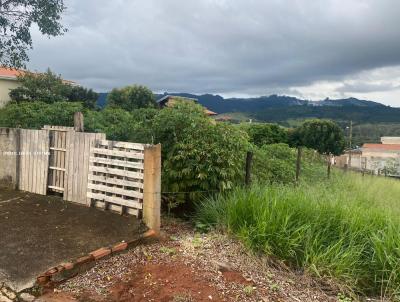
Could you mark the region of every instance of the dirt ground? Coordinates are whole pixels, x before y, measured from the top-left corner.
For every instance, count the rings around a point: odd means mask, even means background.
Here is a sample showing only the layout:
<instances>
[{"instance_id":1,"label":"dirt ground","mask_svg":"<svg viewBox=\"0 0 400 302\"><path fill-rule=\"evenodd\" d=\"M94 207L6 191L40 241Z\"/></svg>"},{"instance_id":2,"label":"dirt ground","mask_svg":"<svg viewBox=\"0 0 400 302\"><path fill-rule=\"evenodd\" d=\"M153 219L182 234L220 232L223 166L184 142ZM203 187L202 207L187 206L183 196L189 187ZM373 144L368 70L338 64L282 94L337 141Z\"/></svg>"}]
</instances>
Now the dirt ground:
<instances>
[{"instance_id":1,"label":"dirt ground","mask_svg":"<svg viewBox=\"0 0 400 302\"><path fill-rule=\"evenodd\" d=\"M0 283L5 282L16 291L32 286L37 275L62 262L76 258L104 246L108 246L124 240L136 239L143 231L138 219L131 217L123 217L117 214L66 202L56 196L42 196L23 192L0 190L0 228L1 232L0 255Z\"/></svg>"},{"instance_id":2,"label":"dirt ground","mask_svg":"<svg viewBox=\"0 0 400 302\"><path fill-rule=\"evenodd\" d=\"M322 302L337 301L337 293L327 287L321 288L321 285L303 274L293 272L281 265L271 264L270 259L251 254L236 240L217 232L213 232L206 234L198 234L188 225L176 220L168 220L163 222L163 236L161 241L151 244L137 247L122 254L100 261L90 270L69 280L53 289L48 289L47 293L38 300L42 302L65 302L146 301L178 302L207 301L259 301Z\"/></svg>"}]
</instances>

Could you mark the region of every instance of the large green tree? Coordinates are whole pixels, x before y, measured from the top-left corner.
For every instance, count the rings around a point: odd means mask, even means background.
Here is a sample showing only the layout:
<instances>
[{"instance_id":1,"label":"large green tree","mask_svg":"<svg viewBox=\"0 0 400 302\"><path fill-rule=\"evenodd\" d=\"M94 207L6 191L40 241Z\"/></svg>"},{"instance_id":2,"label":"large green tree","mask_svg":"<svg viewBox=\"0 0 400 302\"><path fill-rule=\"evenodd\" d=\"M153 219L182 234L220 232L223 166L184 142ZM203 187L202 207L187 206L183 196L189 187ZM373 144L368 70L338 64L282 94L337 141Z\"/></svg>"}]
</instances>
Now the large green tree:
<instances>
[{"instance_id":1,"label":"large green tree","mask_svg":"<svg viewBox=\"0 0 400 302\"><path fill-rule=\"evenodd\" d=\"M133 85L131 86L127 86L119 89L115 88L108 94L107 99L107 106L112 107L116 107L121 108L125 110L130 111L141 108L155 107L156 105L155 97L151 90L144 86L138 85Z\"/></svg>"},{"instance_id":2,"label":"large green tree","mask_svg":"<svg viewBox=\"0 0 400 302\"><path fill-rule=\"evenodd\" d=\"M57 36L62 34L65 30L60 22L62 13L65 9L64 0L0 0L0 65L17 68L25 67L25 63L29 60L27 51L32 48L32 39L30 31L33 24L36 24L41 33L48 36Z\"/></svg>"},{"instance_id":3,"label":"large green tree","mask_svg":"<svg viewBox=\"0 0 400 302\"><path fill-rule=\"evenodd\" d=\"M92 90L79 86L77 86L63 80L60 76L54 73L50 70L44 73L37 73L25 72L18 76L18 81L20 82L20 86L10 91L10 98L18 103L23 102L41 101L47 103L52 103L61 101L76 102L82 102L86 108L95 108L96 102L99 95Z\"/></svg>"},{"instance_id":4,"label":"large green tree","mask_svg":"<svg viewBox=\"0 0 400 302\"><path fill-rule=\"evenodd\" d=\"M328 166L327 171L328 179L330 175L331 161L331 155L339 155L343 153L345 146L345 139L343 131L335 122L328 120L320 120L316 119L306 121L297 129L294 135L297 141L297 145L302 145L309 148L313 149L317 151L321 154L327 156L327 164Z\"/></svg>"}]
</instances>

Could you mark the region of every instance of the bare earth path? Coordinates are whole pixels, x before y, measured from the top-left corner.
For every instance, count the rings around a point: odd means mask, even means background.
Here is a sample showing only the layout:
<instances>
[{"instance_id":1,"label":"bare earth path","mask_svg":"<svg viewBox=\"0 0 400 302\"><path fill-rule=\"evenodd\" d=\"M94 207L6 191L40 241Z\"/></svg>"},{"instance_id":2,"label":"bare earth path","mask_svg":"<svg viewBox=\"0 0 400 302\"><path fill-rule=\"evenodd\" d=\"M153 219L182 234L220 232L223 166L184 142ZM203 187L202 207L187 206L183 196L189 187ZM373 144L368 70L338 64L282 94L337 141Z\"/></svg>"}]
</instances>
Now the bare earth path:
<instances>
[{"instance_id":1,"label":"bare earth path","mask_svg":"<svg viewBox=\"0 0 400 302\"><path fill-rule=\"evenodd\" d=\"M159 242L139 247L114 257L100 261L91 270L72 279L45 294L39 300L44 302L75 301L102 301L163 301L167 302L218 301L291 301L321 302L337 301L335 294L330 295L320 289L318 285L303 275L299 275L279 267L271 267L265 260L250 254L238 242L218 233L211 233L204 235L197 234L189 227L178 221L171 220L164 223L163 231L164 239Z\"/></svg>"}]
</instances>

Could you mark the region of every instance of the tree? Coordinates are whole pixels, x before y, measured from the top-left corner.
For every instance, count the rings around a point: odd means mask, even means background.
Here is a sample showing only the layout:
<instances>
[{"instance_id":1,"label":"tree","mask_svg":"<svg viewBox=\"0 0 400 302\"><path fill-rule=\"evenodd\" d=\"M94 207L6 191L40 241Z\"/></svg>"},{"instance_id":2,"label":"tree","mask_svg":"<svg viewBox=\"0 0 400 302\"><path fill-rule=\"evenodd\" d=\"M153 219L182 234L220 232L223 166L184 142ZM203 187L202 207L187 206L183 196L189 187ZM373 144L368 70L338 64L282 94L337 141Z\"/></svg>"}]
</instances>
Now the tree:
<instances>
[{"instance_id":1,"label":"tree","mask_svg":"<svg viewBox=\"0 0 400 302\"><path fill-rule=\"evenodd\" d=\"M41 33L48 36L60 36L66 31L60 22L61 15L65 9L64 0L2 0L0 3L0 65L16 68L25 67L25 62L29 60L27 51L32 48L32 39L30 31L32 25L36 24Z\"/></svg>"},{"instance_id":2,"label":"tree","mask_svg":"<svg viewBox=\"0 0 400 302\"><path fill-rule=\"evenodd\" d=\"M345 146L345 140L344 135L342 130L335 122L327 120L310 120L303 123L296 131L296 136L298 140L298 144L302 145L315 150L319 153L327 157L327 174L328 178L330 177L331 161L331 155L339 155L343 153Z\"/></svg>"},{"instance_id":3,"label":"tree","mask_svg":"<svg viewBox=\"0 0 400 302\"><path fill-rule=\"evenodd\" d=\"M119 89L115 88L108 94L107 99L107 106L114 107L118 107L130 111L141 108L156 107L156 103L155 98L151 90L144 86L138 85L134 85L132 86L127 86Z\"/></svg>"},{"instance_id":4,"label":"tree","mask_svg":"<svg viewBox=\"0 0 400 302\"><path fill-rule=\"evenodd\" d=\"M49 69L44 73L37 73L27 72L21 73L18 77L18 81L20 82L20 86L10 91L10 98L18 103L23 102L28 102L41 101L47 103L52 103L61 101L76 102L82 102L86 108L95 109L98 94L89 89L78 86L74 86L70 83L65 81L58 75L57 75Z\"/></svg>"}]
</instances>

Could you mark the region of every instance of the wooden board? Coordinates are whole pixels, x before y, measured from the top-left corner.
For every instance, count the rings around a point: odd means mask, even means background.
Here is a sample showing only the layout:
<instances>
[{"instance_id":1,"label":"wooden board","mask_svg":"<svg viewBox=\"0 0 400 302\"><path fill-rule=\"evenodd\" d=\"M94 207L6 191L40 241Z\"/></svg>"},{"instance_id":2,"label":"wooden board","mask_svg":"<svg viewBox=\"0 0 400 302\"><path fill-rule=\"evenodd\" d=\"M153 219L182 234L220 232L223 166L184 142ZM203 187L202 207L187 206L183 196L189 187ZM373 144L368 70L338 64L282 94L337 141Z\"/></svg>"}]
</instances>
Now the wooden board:
<instances>
[{"instance_id":1,"label":"wooden board","mask_svg":"<svg viewBox=\"0 0 400 302\"><path fill-rule=\"evenodd\" d=\"M47 180L49 160L49 130L40 130L20 129L20 158L19 189L25 191L42 195L46 195L47 189Z\"/></svg>"},{"instance_id":2,"label":"wooden board","mask_svg":"<svg viewBox=\"0 0 400 302\"><path fill-rule=\"evenodd\" d=\"M133 143L101 140L95 142L91 148L89 161L88 188L87 192L88 204L107 210L117 211L123 213L139 216L143 207L144 152L145 145Z\"/></svg>"},{"instance_id":3,"label":"wooden board","mask_svg":"<svg viewBox=\"0 0 400 302\"><path fill-rule=\"evenodd\" d=\"M105 140L105 133L87 133L71 131L66 131L66 144L65 149L67 150L65 160L66 165L64 189L64 200L70 201L86 205L87 203L87 187L89 167L90 147L96 140Z\"/></svg>"}]
</instances>

